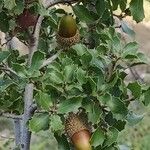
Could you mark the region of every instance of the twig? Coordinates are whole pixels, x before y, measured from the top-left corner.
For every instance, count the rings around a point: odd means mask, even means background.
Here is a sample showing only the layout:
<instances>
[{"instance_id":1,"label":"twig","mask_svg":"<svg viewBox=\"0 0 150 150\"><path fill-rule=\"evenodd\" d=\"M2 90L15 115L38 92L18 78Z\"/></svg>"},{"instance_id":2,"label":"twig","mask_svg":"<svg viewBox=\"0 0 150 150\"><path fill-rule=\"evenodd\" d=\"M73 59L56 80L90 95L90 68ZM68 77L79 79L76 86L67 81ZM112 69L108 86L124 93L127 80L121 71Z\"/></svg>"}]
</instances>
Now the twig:
<instances>
[{"instance_id":1,"label":"twig","mask_svg":"<svg viewBox=\"0 0 150 150\"><path fill-rule=\"evenodd\" d=\"M54 5L62 3L63 4L67 3L70 4L77 2L79 1L77 0L47 0L45 3L45 8L48 8L54 6Z\"/></svg>"},{"instance_id":2,"label":"twig","mask_svg":"<svg viewBox=\"0 0 150 150\"><path fill-rule=\"evenodd\" d=\"M117 30L117 28L121 29L122 27L122 25L117 25L119 26L114 26L114 28L116 28Z\"/></svg>"},{"instance_id":3,"label":"twig","mask_svg":"<svg viewBox=\"0 0 150 150\"><path fill-rule=\"evenodd\" d=\"M140 75L138 73L134 68L131 68L128 64L128 67L131 73L135 80L139 80L141 83L145 83L144 80L145 79L142 79Z\"/></svg>"},{"instance_id":4,"label":"twig","mask_svg":"<svg viewBox=\"0 0 150 150\"><path fill-rule=\"evenodd\" d=\"M4 42L6 43L0 44L2 48L5 44L6 45L14 38L12 37L8 37L10 38L6 40L8 41Z\"/></svg>"},{"instance_id":5,"label":"twig","mask_svg":"<svg viewBox=\"0 0 150 150\"><path fill-rule=\"evenodd\" d=\"M22 119L22 115L9 114L9 113L2 112L1 111L0 116L13 119Z\"/></svg>"},{"instance_id":6,"label":"twig","mask_svg":"<svg viewBox=\"0 0 150 150\"><path fill-rule=\"evenodd\" d=\"M7 71L17 76L19 75L13 70L7 66L4 67L3 65L1 68L0 66L0 70Z\"/></svg>"},{"instance_id":7,"label":"twig","mask_svg":"<svg viewBox=\"0 0 150 150\"><path fill-rule=\"evenodd\" d=\"M56 59L57 59L62 50L61 50L56 53L56 54L44 61L41 67L42 68L50 64Z\"/></svg>"},{"instance_id":8,"label":"twig","mask_svg":"<svg viewBox=\"0 0 150 150\"><path fill-rule=\"evenodd\" d=\"M0 138L10 140L8 139L14 140L14 138L12 137L8 137L0 135Z\"/></svg>"}]
</instances>

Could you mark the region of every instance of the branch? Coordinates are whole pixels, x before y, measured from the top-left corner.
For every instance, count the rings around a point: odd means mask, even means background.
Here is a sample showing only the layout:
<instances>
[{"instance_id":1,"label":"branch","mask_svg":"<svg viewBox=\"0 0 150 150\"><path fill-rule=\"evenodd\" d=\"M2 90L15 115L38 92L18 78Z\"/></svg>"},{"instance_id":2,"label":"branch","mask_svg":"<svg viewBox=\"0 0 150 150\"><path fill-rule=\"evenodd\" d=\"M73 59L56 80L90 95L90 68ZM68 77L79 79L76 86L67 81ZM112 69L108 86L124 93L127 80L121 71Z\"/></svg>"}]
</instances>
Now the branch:
<instances>
[{"instance_id":1,"label":"branch","mask_svg":"<svg viewBox=\"0 0 150 150\"><path fill-rule=\"evenodd\" d=\"M0 44L2 48L5 44L6 45L11 41L13 37L9 37L5 43Z\"/></svg>"},{"instance_id":2,"label":"branch","mask_svg":"<svg viewBox=\"0 0 150 150\"><path fill-rule=\"evenodd\" d=\"M63 4L67 3L70 4L78 2L80 0L47 0L44 5L46 9L47 8L51 7L57 4L61 4L59 3Z\"/></svg>"},{"instance_id":3,"label":"branch","mask_svg":"<svg viewBox=\"0 0 150 150\"><path fill-rule=\"evenodd\" d=\"M21 149L24 150L29 150L30 148L31 133L28 128L27 125L27 124L29 120L32 116L34 112L35 108L36 107L32 107L33 99L33 89L34 85L31 83L30 83L26 85L24 95L24 111L22 124L22 128L21 143Z\"/></svg>"},{"instance_id":4,"label":"branch","mask_svg":"<svg viewBox=\"0 0 150 150\"><path fill-rule=\"evenodd\" d=\"M141 77L138 73L134 68L131 68L128 64L128 67L131 73L135 80L139 80L141 83L145 83L143 78L141 78Z\"/></svg>"},{"instance_id":5,"label":"branch","mask_svg":"<svg viewBox=\"0 0 150 150\"><path fill-rule=\"evenodd\" d=\"M4 139L8 139L9 141L9 139L14 140L14 138L12 137L8 137L0 135L0 138Z\"/></svg>"},{"instance_id":6,"label":"branch","mask_svg":"<svg viewBox=\"0 0 150 150\"><path fill-rule=\"evenodd\" d=\"M42 21L44 17L43 16L39 16L35 27L32 35L30 41L29 51L28 60L28 65L30 66L31 65L32 57L35 51L37 51L39 40L39 36L41 27Z\"/></svg>"},{"instance_id":7,"label":"branch","mask_svg":"<svg viewBox=\"0 0 150 150\"><path fill-rule=\"evenodd\" d=\"M13 119L22 119L22 115L17 115L3 112L2 113L1 111L0 116Z\"/></svg>"},{"instance_id":8,"label":"branch","mask_svg":"<svg viewBox=\"0 0 150 150\"><path fill-rule=\"evenodd\" d=\"M21 120L19 118L15 118L14 121L14 126L15 140L15 146L16 148L20 145L21 141L20 136L21 138Z\"/></svg>"},{"instance_id":9,"label":"branch","mask_svg":"<svg viewBox=\"0 0 150 150\"><path fill-rule=\"evenodd\" d=\"M42 68L50 64L56 59L57 59L59 55L62 51L63 50L61 50L56 53L56 54L44 61L41 67Z\"/></svg>"},{"instance_id":10,"label":"branch","mask_svg":"<svg viewBox=\"0 0 150 150\"><path fill-rule=\"evenodd\" d=\"M0 66L0 70L7 71L19 77L17 73L6 65L1 67Z\"/></svg>"}]
</instances>

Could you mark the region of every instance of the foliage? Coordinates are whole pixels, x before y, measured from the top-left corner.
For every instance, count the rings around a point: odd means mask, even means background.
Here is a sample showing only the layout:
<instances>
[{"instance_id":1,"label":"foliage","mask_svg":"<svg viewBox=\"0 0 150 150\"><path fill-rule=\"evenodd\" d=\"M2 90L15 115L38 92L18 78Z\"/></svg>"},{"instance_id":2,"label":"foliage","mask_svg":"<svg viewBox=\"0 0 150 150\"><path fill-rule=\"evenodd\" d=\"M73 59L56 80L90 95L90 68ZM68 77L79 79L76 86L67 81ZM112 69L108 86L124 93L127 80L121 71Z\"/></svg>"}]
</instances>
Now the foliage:
<instances>
[{"instance_id":1,"label":"foliage","mask_svg":"<svg viewBox=\"0 0 150 150\"><path fill-rule=\"evenodd\" d=\"M144 150L148 150L150 145L149 143L150 135L149 126L150 128L149 117L149 106L146 111L145 109L140 103L140 107L137 108L135 107L136 110L134 110L138 113L145 112L145 111L147 112L144 117L142 121L143 122L141 122L134 126L128 125L127 125L125 130L120 134L118 140L119 138L119 144L128 147L128 149L133 149L140 150L140 149Z\"/></svg>"},{"instance_id":2,"label":"foliage","mask_svg":"<svg viewBox=\"0 0 150 150\"><path fill-rule=\"evenodd\" d=\"M8 51L0 51L1 72L0 79L0 109L17 114L23 114L23 94L26 83L30 82L34 83L34 100L38 107L38 111L29 122L29 127L32 132L37 132L43 130L51 130L59 144L59 149L69 150L71 147L64 132L64 121L69 112L76 112L83 111L87 116L90 123L93 128L92 133L91 143L95 150L99 150L118 149L117 142L118 133L123 130L126 123L136 124L141 120L143 116L137 116L129 106L131 101L137 100L141 101L145 105L149 105L149 99L150 87L137 81L130 83L125 82L126 73L125 72L128 67L147 63L146 57L140 52L138 52L138 45L135 41L125 44L121 41L121 35L115 31L114 26L113 13L118 7L122 10L122 14L129 12L137 22L142 21L144 17L143 8L143 0L132 0L128 8L126 0L119 1L113 0L90 0L79 2L72 7L76 17L81 36L81 41L67 50L61 52L57 59L47 66L42 68L41 67L44 61L50 56L54 55L59 49L52 35L56 34L58 20L60 19L60 15L65 13L64 10L53 8L47 10L38 2L31 3L28 7L34 13L43 15L44 19L42 25L38 49L34 54L32 60L31 67L27 67L27 56L20 56L17 50L8 49ZM16 17L22 13L25 6L23 2L19 0L8 0L0 0L0 31L12 33L17 27ZM29 33L35 29L31 27L27 31L18 31L17 35L20 40L29 44L27 39L31 38ZM16 75L3 69L5 63L18 74ZM129 27L124 25L124 31L131 35L133 32ZM89 36L91 41L94 41L94 46L88 46L88 42Z\"/></svg>"}]
</instances>

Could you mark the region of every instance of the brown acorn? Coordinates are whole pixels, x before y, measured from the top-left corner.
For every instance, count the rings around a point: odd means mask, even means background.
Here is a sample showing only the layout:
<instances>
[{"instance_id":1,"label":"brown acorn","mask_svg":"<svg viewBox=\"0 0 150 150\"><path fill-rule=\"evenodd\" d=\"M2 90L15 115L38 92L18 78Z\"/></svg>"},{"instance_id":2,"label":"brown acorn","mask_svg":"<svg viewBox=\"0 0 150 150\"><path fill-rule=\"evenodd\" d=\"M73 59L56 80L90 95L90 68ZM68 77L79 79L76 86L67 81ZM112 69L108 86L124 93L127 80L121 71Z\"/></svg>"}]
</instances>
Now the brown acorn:
<instances>
[{"instance_id":1,"label":"brown acorn","mask_svg":"<svg viewBox=\"0 0 150 150\"><path fill-rule=\"evenodd\" d=\"M33 14L28 10L30 9L24 9L23 13L18 16L16 20L18 25L21 29L26 29L32 26L35 26L37 21L38 16L34 14Z\"/></svg>"},{"instance_id":2,"label":"brown acorn","mask_svg":"<svg viewBox=\"0 0 150 150\"><path fill-rule=\"evenodd\" d=\"M77 26L76 21L71 15L64 15L61 19L59 23L57 37L56 35L57 43L63 48L68 48L73 45L79 42L80 40L80 36L79 31Z\"/></svg>"},{"instance_id":3,"label":"brown acorn","mask_svg":"<svg viewBox=\"0 0 150 150\"><path fill-rule=\"evenodd\" d=\"M71 113L66 120L65 124L65 128L66 132L71 140L76 150L92 150L92 148L90 144L90 140L91 136L90 129L89 129L87 124L83 119L82 120L80 116L73 113Z\"/></svg>"}]
</instances>

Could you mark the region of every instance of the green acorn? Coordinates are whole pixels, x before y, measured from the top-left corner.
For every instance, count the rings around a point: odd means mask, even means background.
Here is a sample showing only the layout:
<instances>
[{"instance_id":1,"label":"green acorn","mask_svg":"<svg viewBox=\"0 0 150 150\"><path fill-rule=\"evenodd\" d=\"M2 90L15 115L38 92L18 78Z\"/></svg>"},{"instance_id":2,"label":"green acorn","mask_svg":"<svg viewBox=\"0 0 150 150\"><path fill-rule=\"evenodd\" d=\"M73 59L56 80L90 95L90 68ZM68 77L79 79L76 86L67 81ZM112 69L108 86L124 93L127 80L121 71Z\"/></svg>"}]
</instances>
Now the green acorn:
<instances>
[{"instance_id":1,"label":"green acorn","mask_svg":"<svg viewBox=\"0 0 150 150\"><path fill-rule=\"evenodd\" d=\"M73 113L71 113L66 120L65 124L65 128L66 132L71 140L76 150L92 150L92 148L90 144L90 142L91 134L87 124L86 121L82 120L80 116Z\"/></svg>"},{"instance_id":2,"label":"green acorn","mask_svg":"<svg viewBox=\"0 0 150 150\"><path fill-rule=\"evenodd\" d=\"M57 43L63 48L68 48L73 45L79 42L80 40L80 36L79 31L77 26L76 21L71 15L64 15L60 20L58 28L58 32L56 37L57 39Z\"/></svg>"}]
</instances>

